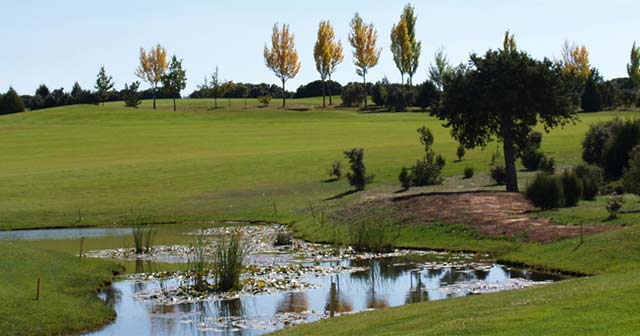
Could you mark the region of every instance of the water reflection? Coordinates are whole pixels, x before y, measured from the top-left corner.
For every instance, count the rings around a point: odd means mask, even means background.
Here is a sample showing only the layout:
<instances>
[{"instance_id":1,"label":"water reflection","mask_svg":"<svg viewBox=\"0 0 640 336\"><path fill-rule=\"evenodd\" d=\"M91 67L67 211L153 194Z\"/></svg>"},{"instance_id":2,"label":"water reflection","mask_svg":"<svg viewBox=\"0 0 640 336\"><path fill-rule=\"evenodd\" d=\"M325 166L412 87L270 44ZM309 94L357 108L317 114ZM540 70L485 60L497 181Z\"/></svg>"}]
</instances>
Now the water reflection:
<instances>
[{"instance_id":1,"label":"water reflection","mask_svg":"<svg viewBox=\"0 0 640 336\"><path fill-rule=\"evenodd\" d=\"M446 292L441 290L451 285L483 280L492 283L501 283L515 277L536 280L557 279L551 276L533 272L508 269L498 265L455 268L439 266L424 266L426 261L413 258L390 258L379 260L346 260L339 263L364 268L358 272L304 279L310 283L316 285L316 289L292 292L283 292L252 296L243 296L237 299L221 301L192 302L162 305L136 300L133 293L177 285L176 281L151 281L145 282L123 281L114 283L113 288L100 295L119 313L116 321L105 328L91 335L238 335L260 335L283 327L292 320L311 321L348 312L357 312L372 308L377 309L465 295L465 292ZM148 265L141 262L140 268L145 270ZM326 262L325 267L339 264Z\"/></svg>"}]
</instances>

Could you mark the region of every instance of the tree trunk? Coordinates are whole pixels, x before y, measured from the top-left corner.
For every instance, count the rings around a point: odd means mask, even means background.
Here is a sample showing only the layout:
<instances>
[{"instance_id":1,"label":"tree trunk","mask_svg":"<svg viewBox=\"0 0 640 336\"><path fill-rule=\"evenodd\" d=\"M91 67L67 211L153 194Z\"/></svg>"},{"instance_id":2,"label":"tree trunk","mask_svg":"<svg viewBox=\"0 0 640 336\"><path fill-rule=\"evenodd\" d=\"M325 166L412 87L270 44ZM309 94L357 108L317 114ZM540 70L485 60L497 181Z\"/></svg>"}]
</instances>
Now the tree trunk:
<instances>
[{"instance_id":1,"label":"tree trunk","mask_svg":"<svg viewBox=\"0 0 640 336\"><path fill-rule=\"evenodd\" d=\"M404 73L401 73L401 84L404 85Z\"/></svg>"},{"instance_id":2,"label":"tree trunk","mask_svg":"<svg viewBox=\"0 0 640 336\"><path fill-rule=\"evenodd\" d=\"M286 96L285 85L285 81L286 80L282 79L282 89L283 87L282 97L283 101L282 108L285 109L286 103Z\"/></svg>"},{"instance_id":3,"label":"tree trunk","mask_svg":"<svg viewBox=\"0 0 640 336\"><path fill-rule=\"evenodd\" d=\"M217 109L218 108L217 103L217 98L218 97L214 96L214 109Z\"/></svg>"},{"instance_id":4,"label":"tree trunk","mask_svg":"<svg viewBox=\"0 0 640 336\"><path fill-rule=\"evenodd\" d=\"M366 110L368 109L367 102L368 99L367 94L366 75L366 74L364 70L362 71L363 77L363 82L364 100L364 110Z\"/></svg>"},{"instance_id":5,"label":"tree trunk","mask_svg":"<svg viewBox=\"0 0 640 336\"><path fill-rule=\"evenodd\" d=\"M331 107L332 103L332 97L331 88L329 85L329 104ZM331 76L330 74L328 78L329 80L330 82L331 80Z\"/></svg>"},{"instance_id":6,"label":"tree trunk","mask_svg":"<svg viewBox=\"0 0 640 336\"><path fill-rule=\"evenodd\" d=\"M156 94L157 88L154 84L153 91L153 108L155 111L156 107Z\"/></svg>"},{"instance_id":7,"label":"tree trunk","mask_svg":"<svg viewBox=\"0 0 640 336\"><path fill-rule=\"evenodd\" d=\"M506 192L519 192L517 180L517 175L515 162L516 160L516 155L515 151L512 130L513 132L513 121L510 116L503 117L501 130L503 141L503 147L505 164L506 182Z\"/></svg>"},{"instance_id":8,"label":"tree trunk","mask_svg":"<svg viewBox=\"0 0 640 336\"><path fill-rule=\"evenodd\" d=\"M176 99L174 95L173 100L173 110L175 113L176 109Z\"/></svg>"},{"instance_id":9,"label":"tree trunk","mask_svg":"<svg viewBox=\"0 0 640 336\"><path fill-rule=\"evenodd\" d=\"M247 97L244 97L244 107L246 110L247 106Z\"/></svg>"},{"instance_id":10,"label":"tree trunk","mask_svg":"<svg viewBox=\"0 0 640 336\"><path fill-rule=\"evenodd\" d=\"M323 108L327 107L326 106L326 87L325 80L323 77L322 82L322 86L323 102Z\"/></svg>"}]
</instances>

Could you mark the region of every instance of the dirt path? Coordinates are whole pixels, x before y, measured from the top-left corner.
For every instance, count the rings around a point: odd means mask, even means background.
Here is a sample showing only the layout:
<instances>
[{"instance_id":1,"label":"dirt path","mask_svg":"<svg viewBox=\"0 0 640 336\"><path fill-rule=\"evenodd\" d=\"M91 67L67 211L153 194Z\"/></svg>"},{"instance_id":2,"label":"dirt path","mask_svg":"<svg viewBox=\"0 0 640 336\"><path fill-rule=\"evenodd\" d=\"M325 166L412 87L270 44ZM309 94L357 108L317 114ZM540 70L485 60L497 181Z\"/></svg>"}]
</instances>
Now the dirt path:
<instances>
[{"instance_id":1,"label":"dirt path","mask_svg":"<svg viewBox=\"0 0 640 336\"><path fill-rule=\"evenodd\" d=\"M580 236L580 226L566 226L552 224L547 218L534 218L530 212L536 209L519 193L480 191L478 192L465 192L421 194L397 197L384 200L395 208L410 212L427 223L438 220L448 223L466 224L477 228L482 235L517 237L525 241L548 242L560 239ZM616 229L616 226L602 225L583 225L584 235Z\"/></svg>"}]
</instances>

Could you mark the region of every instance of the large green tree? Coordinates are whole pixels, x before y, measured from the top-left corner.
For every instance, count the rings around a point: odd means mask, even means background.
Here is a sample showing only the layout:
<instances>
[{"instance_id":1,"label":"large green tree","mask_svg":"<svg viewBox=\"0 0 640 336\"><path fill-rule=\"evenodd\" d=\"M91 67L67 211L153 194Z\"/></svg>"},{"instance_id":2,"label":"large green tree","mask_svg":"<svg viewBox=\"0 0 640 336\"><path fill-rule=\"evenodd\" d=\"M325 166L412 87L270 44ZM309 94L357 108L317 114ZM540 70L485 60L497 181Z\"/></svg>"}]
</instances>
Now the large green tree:
<instances>
[{"instance_id":1,"label":"large green tree","mask_svg":"<svg viewBox=\"0 0 640 336\"><path fill-rule=\"evenodd\" d=\"M547 130L574 120L575 112L569 98L561 66L546 59L541 61L533 59L526 53L517 50L514 38L507 32L502 50L488 50L484 56L471 55L468 66L456 69L447 81L441 102L434 111L437 116L446 122L446 126L451 128L451 135L467 148L486 145L497 138L503 142L503 146L506 174L506 189L510 192L517 192L518 188L515 161L517 156L517 148L522 148L531 130L540 122Z\"/></svg>"},{"instance_id":2,"label":"large green tree","mask_svg":"<svg viewBox=\"0 0 640 336\"><path fill-rule=\"evenodd\" d=\"M171 59L167 72L162 76L162 81L164 89L169 93L173 100L173 110L176 111L176 98L179 97L180 93L186 86L186 72L182 66L182 60L177 58L174 54Z\"/></svg>"}]
</instances>

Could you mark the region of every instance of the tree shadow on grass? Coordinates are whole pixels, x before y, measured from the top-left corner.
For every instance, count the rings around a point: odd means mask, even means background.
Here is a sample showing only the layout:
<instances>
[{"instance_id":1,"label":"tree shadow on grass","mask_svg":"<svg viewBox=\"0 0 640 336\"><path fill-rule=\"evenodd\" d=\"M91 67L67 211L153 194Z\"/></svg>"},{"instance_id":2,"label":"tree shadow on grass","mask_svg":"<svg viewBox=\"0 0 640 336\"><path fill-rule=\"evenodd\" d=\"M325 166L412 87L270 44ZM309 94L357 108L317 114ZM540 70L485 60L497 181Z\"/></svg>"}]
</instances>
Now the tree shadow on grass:
<instances>
[{"instance_id":1,"label":"tree shadow on grass","mask_svg":"<svg viewBox=\"0 0 640 336\"><path fill-rule=\"evenodd\" d=\"M331 183L336 182L339 180L336 178L328 178L330 179L323 180L322 183Z\"/></svg>"},{"instance_id":2,"label":"tree shadow on grass","mask_svg":"<svg viewBox=\"0 0 640 336\"><path fill-rule=\"evenodd\" d=\"M326 200L324 201L340 199L347 196L358 192L358 190L352 189L333 196L328 198L323 199Z\"/></svg>"}]
</instances>

